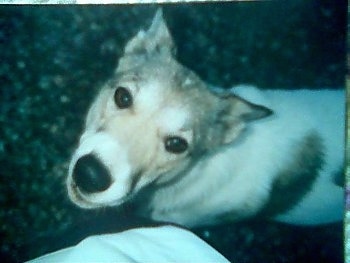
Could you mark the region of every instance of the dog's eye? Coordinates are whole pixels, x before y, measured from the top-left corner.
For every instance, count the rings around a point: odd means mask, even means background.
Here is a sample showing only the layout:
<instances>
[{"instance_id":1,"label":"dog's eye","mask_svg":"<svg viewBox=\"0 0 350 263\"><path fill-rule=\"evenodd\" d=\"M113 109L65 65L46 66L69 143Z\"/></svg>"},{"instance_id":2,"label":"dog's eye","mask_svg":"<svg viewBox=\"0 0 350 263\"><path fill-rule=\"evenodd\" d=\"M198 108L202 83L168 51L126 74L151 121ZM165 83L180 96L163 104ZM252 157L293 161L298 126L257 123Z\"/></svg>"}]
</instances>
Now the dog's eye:
<instances>
[{"instance_id":1,"label":"dog's eye","mask_svg":"<svg viewBox=\"0 0 350 263\"><path fill-rule=\"evenodd\" d=\"M133 100L132 96L128 90L129 89L127 89L123 87L118 87L115 92L114 95L114 100L119 109L124 109L128 108L132 106Z\"/></svg>"},{"instance_id":2,"label":"dog's eye","mask_svg":"<svg viewBox=\"0 0 350 263\"><path fill-rule=\"evenodd\" d=\"M176 136L170 136L166 138L165 139L164 143L166 151L173 153L178 154L182 153L186 151L188 147L188 142L183 138Z\"/></svg>"}]
</instances>

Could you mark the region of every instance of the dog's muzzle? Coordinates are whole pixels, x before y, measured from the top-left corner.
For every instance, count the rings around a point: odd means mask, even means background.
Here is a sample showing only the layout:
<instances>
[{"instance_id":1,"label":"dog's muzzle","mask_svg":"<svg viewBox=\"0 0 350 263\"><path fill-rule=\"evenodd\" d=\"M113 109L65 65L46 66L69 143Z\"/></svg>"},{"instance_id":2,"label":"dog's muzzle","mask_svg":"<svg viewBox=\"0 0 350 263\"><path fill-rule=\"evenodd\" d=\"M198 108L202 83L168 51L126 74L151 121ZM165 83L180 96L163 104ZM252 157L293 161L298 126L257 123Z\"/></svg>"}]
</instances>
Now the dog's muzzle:
<instances>
[{"instance_id":1,"label":"dog's muzzle","mask_svg":"<svg viewBox=\"0 0 350 263\"><path fill-rule=\"evenodd\" d=\"M86 193L88 194L102 192L106 190L111 186L112 182L112 178L107 168L103 165L101 161L96 158L93 154L89 154L83 156L78 159L73 169L72 177L75 184L82 193Z\"/></svg>"}]
</instances>

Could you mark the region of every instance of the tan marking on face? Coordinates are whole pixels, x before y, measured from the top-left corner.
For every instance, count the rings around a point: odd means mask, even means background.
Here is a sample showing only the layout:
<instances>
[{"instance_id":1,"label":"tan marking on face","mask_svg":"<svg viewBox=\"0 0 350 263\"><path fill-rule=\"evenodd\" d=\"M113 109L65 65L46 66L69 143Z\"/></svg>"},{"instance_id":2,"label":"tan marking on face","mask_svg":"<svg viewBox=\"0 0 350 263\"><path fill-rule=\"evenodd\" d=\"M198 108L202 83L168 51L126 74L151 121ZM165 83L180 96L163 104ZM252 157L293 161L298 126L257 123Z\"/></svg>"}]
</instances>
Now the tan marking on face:
<instances>
[{"instance_id":1,"label":"tan marking on face","mask_svg":"<svg viewBox=\"0 0 350 263\"><path fill-rule=\"evenodd\" d=\"M182 105L178 106L168 106L173 97L169 97L170 93L162 92L159 87L159 83L149 83L140 90L133 88L134 104L131 109L118 109L114 103L113 99L113 93L115 89L109 94L110 98L102 114L106 120L102 128L106 132L116 139L123 147L127 153L128 159L132 166L132 173L143 172L140 178L140 184L144 185L153 180L158 176L173 169L184 159L184 154L177 154L166 152L164 145L164 141L167 136L179 136L187 140L189 144L192 142L193 133L191 129L188 109ZM135 184L138 188L142 186Z\"/></svg>"}]
</instances>

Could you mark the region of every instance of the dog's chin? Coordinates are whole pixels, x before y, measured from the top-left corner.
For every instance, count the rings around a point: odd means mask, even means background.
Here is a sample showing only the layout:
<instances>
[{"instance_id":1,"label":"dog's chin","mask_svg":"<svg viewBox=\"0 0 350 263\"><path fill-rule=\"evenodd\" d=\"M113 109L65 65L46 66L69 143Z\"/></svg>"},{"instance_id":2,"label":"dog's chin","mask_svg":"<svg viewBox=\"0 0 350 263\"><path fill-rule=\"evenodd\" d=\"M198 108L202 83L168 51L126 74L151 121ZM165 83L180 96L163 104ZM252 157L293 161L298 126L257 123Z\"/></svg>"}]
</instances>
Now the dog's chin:
<instances>
[{"instance_id":1,"label":"dog's chin","mask_svg":"<svg viewBox=\"0 0 350 263\"><path fill-rule=\"evenodd\" d=\"M105 207L109 207L120 206L131 198L131 195L126 195L122 197L117 199L113 199L109 200L105 198L102 201L100 197L101 195L102 197L103 193L94 194L90 194L88 195L81 192L76 188L72 187L68 190L68 194L71 201L77 206L84 209L96 209Z\"/></svg>"}]
</instances>

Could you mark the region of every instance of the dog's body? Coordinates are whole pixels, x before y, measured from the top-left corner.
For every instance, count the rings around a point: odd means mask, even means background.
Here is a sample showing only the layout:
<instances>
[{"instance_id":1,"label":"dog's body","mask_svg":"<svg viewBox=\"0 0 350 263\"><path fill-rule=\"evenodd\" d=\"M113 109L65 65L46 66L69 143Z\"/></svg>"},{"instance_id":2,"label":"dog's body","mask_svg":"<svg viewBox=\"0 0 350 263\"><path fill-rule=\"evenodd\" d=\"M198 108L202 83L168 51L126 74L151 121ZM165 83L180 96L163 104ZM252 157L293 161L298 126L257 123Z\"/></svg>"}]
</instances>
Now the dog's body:
<instances>
[{"instance_id":1,"label":"dog's body","mask_svg":"<svg viewBox=\"0 0 350 263\"><path fill-rule=\"evenodd\" d=\"M250 124L249 130L236 142L198 161L197 165L180 180L153 192L149 204L152 217L156 219L168 220L190 225L221 222L225 220L237 220L259 214L271 217L284 222L299 224L314 224L331 222L342 218L343 196L343 189L335 183L343 165L343 134L344 106L340 103L344 98L344 93L340 91L271 91L261 91L254 88L241 86L236 90L244 98L250 96L263 105L273 109L275 115Z\"/></svg>"},{"instance_id":2,"label":"dog's body","mask_svg":"<svg viewBox=\"0 0 350 263\"><path fill-rule=\"evenodd\" d=\"M341 177L344 149L344 91L311 91L303 90L293 91L271 90L262 91L251 86L238 86L229 91L211 89L192 72L181 65L173 57L173 41L159 11L147 33L142 31L127 44L124 56L120 59L115 77L106 84L93 104L87 117L86 128L81 138L79 146L71 161L67 183L69 196L77 205L87 208L120 205L128 201L137 204L137 212L154 219L192 226L239 220L257 215L295 224L318 224L341 220L343 211L343 187L336 181Z\"/></svg>"}]
</instances>

